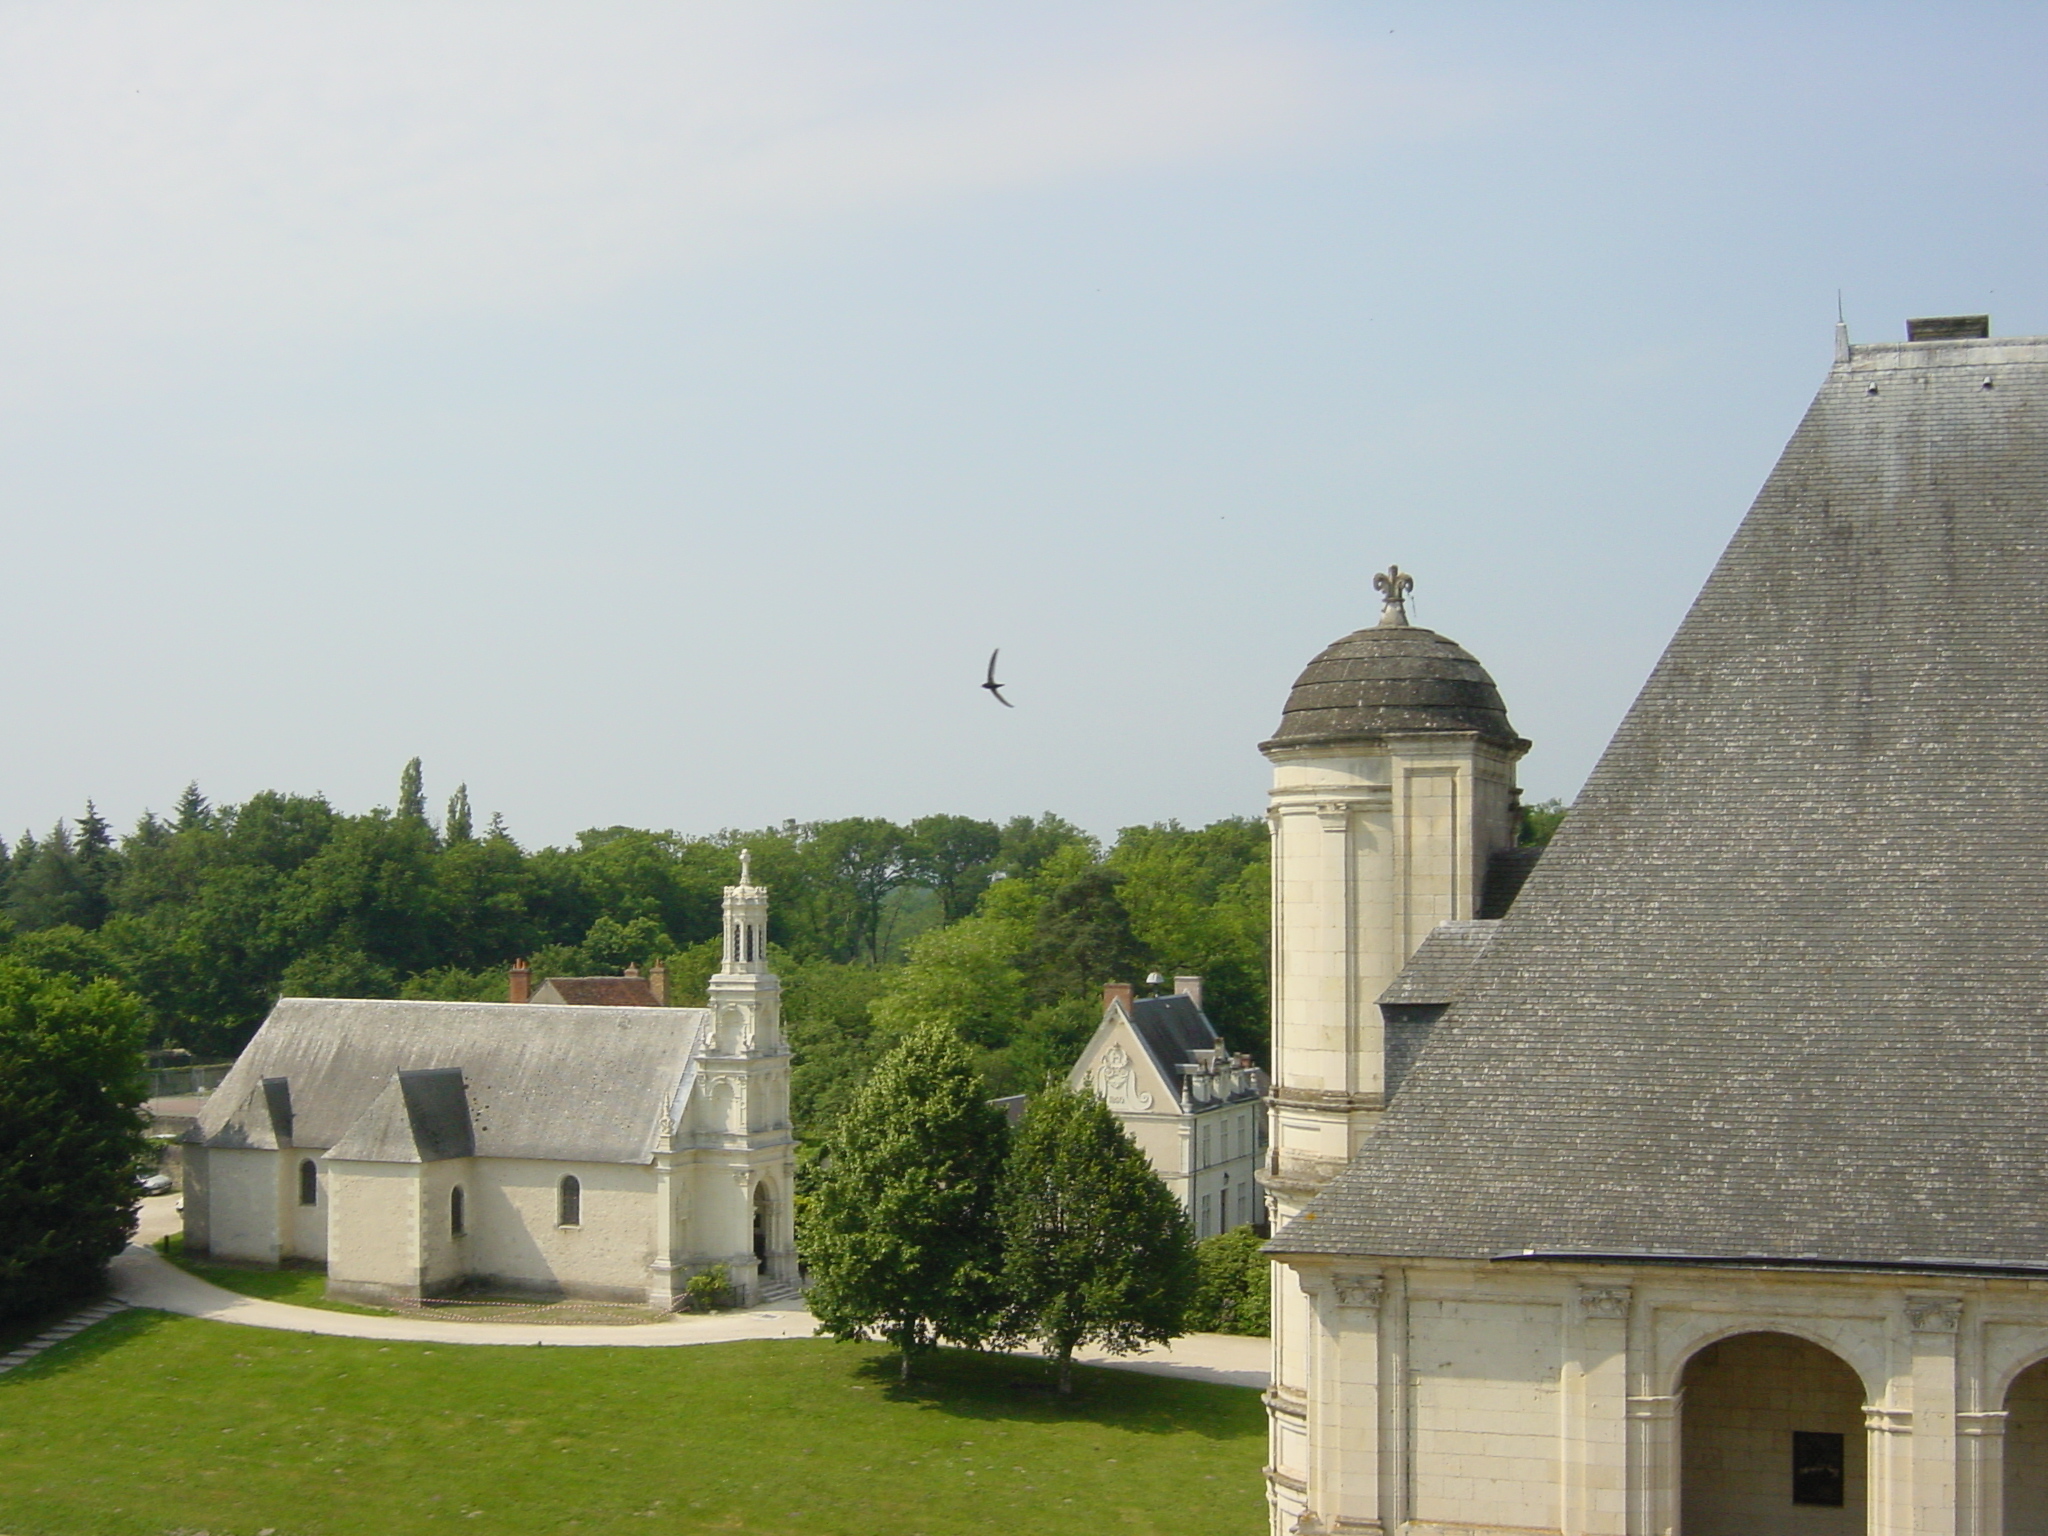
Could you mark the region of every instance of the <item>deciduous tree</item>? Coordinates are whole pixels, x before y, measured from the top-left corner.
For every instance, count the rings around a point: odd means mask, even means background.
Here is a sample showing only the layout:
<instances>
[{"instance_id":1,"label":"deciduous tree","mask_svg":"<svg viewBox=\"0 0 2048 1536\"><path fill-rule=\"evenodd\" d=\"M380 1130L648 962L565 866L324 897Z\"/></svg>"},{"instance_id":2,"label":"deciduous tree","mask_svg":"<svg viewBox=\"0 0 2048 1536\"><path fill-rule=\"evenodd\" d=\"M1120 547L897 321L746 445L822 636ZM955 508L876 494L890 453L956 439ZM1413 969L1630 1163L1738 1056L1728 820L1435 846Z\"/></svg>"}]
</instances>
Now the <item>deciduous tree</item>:
<instances>
[{"instance_id":1,"label":"deciduous tree","mask_svg":"<svg viewBox=\"0 0 2048 1536\"><path fill-rule=\"evenodd\" d=\"M138 1176L147 1154L140 1108L146 1093L142 1067L143 1028L138 1000L108 979L83 984L0 957L0 1315L38 1312L90 1294L101 1282L107 1261L122 1249L133 1226Z\"/></svg>"},{"instance_id":2,"label":"deciduous tree","mask_svg":"<svg viewBox=\"0 0 2048 1536\"><path fill-rule=\"evenodd\" d=\"M845 1339L879 1336L898 1348L902 1377L908 1380L914 1356L942 1341L976 1344L997 1324L1000 1251L995 1202L1006 1129L1002 1114L990 1106L966 1045L947 1027L929 1024L913 1030L879 1065L837 1124L822 1168L806 1201L802 1246L812 1279L807 1302L826 1331Z\"/></svg>"},{"instance_id":3,"label":"deciduous tree","mask_svg":"<svg viewBox=\"0 0 2048 1536\"><path fill-rule=\"evenodd\" d=\"M1004 1278L1011 1334L1036 1339L1057 1362L1059 1392L1071 1393L1073 1351L1092 1341L1119 1355L1180 1334L1197 1280L1193 1243L1185 1213L1114 1116L1096 1095L1053 1085L1031 1098L1005 1168L999 1203L1005 1243Z\"/></svg>"}]
</instances>

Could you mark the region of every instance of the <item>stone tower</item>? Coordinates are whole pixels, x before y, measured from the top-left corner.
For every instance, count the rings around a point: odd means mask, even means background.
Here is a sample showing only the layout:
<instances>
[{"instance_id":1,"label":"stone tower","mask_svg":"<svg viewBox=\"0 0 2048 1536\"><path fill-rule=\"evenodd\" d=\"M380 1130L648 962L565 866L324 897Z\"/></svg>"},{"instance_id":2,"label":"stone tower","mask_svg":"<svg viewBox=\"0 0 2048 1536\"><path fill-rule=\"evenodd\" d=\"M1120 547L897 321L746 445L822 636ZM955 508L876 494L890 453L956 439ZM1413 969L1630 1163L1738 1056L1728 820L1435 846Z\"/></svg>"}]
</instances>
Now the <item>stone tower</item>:
<instances>
[{"instance_id":1,"label":"stone tower","mask_svg":"<svg viewBox=\"0 0 2048 1536\"><path fill-rule=\"evenodd\" d=\"M1335 641L1309 664L1289 695L1278 731L1261 749L1275 767L1268 815L1273 829L1273 1161L1267 1185L1282 1218L1346 1163L1374 1128L1384 1105L1384 1051L1378 998L1437 924L1478 917L1490 861L1514 845L1519 808L1514 765L1530 744L1516 736L1493 680L1470 654L1443 636L1409 623L1404 598L1414 583L1396 568L1374 579L1385 600L1378 625Z\"/></svg>"},{"instance_id":2,"label":"stone tower","mask_svg":"<svg viewBox=\"0 0 2048 1536\"><path fill-rule=\"evenodd\" d=\"M724 888L721 967L707 984L713 1039L703 1061L707 1089L723 1123L718 1130L728 1174L751 1197L721 1245L732 1256L725 1261L736 1287L752 1298L793 1285L797 1279L793 1222L794 1141L789 1118L789 1051L781 1031L779 979L769 970L766 955L768 890L751 882L750 857L743 851L739 884Z\"/></svg>"},{"instance_id":3,"label":"stone tower","mask_svg":"<svg viewBox=\"0 0 2048 1536\"><path fill-rule=\"evenodd\" d=\"M1377 999L1438 923L1477 917L1491 861L1515 845L1519 808L1514 766L1530 744L1516 735L1492 678L1470 654L1441 635L1409 623L1404 600L1414 582L1396 567L1374 578L1384 604L1378 624L1335 641L1307 666L1289 695L1278 731L1261 749L1274 768L1269 814L1273 835L1273 1069L1270 1158L1262 1180L1275 1230L1293 1218L1374 1132L1385 1105L1385 1037ZM1275 1290L1275 1468L1286 1476L1290 1402L1299 1402L1305 1379L1305 1309L1298 1288L1283 1282Z\"/></svg>"}]
</instances>

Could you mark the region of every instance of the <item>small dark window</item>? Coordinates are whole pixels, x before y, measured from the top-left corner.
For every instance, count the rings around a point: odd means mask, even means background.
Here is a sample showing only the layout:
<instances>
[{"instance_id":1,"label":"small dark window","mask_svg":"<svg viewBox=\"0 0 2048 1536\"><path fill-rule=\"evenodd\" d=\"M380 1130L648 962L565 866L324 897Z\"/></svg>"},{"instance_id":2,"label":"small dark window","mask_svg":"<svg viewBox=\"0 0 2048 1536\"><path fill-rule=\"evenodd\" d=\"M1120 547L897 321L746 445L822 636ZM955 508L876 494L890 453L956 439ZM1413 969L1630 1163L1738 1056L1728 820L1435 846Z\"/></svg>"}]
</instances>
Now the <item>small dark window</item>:
<instances>
[{"instance_id":1,"label":"small dark window","mask_svg":"<svg viewBox=\"0 0 2048 1536\"><path fill-rule=\"evenodd\" d=\"M458 1185L450 1190L450 1226L451 1234L456 1237L464 1236L465 1230L465 1200L463 1188Z\"/></svg>"},{"instance_id":2,"label":"small dark window","mask_svg":"<svg viewBox=\"0 0 2048 1536\"><path fill-rule=\"evenodd\" d=\"M316 1163L310 1159L303 1159L298 1168L298 1203L302 1206L315 1206L318 1202L318 1173Z\"/></svg>"},{"instance_id":3,"label":"small dark window","mask_svg":"<svg viewBox=\"0 0 2048 1536\"><path fill-rule=\"evenodd\" d=\"M569 1227L580 1226L580 1182L575 1176L564 1176L560 1182L558 1193L558 1225Z\"/></svg>"},{"instance_id":4,"label":"small dark window","mask_svg":"<svg viewBox=\"0 0 2048 1536\"><path fill-rule=\"evenodd\" d=\"M1845 1500L1845 1438L1839 1433L1795 1431L1792 1437L1793 1464L1792 1499L1793 1504L1835 1507L1843 1507Z\"/></svg>"}]
</instances>

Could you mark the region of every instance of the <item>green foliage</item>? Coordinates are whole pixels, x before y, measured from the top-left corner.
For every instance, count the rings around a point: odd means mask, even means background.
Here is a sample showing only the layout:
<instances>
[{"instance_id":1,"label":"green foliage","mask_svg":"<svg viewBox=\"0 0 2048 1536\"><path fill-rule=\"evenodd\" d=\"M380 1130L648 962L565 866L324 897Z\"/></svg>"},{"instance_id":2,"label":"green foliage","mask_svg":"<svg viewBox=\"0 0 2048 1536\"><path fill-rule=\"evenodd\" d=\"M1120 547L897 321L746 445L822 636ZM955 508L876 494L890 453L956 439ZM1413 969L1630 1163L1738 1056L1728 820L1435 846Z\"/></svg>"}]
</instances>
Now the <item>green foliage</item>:
<instances>
[{"instance_id":1,"label":"green foliage","mask_svg":"<svg viewBox=\"0 0 2048 1536\"><path fill-rule=\"evenodd\" d=\"M682 1309L696 1314L727 1310L739 1304L725 1264L715 1264L692 1276L685 1284L682 1302Z\"/></svg>"},{"instance_id":2,"label":"green foliage","mask_svg":"<svg viewBox=\"0 0 2048 1536\"><path fill-rule=\"evenodd\" d=\"M147 1093L141 1064L144 1033L137 999L109 979L83 983L0 957L0 1316L32 1312L88 1295L100 1285L106 1263L124 1246L134 1221L137 1176L151 1161L139 1108Z\"/></svg>"},{"instance_id":3,"label":"green foliage","mask_svg":"<svg viewBox=\"0 0 2048 1536\"><path fill-rule=\"evenodd\" d=\"M1197 1246L1199 1283L1188 1321L1190 1331L1266 1336L1271 1332L1271 1262L1261 1253L1262 1239L1247 1225L1203 1239Z\"/></svg>"},{"instance_id":4,"label":"green foliage","mask_svg":"<svg viewBox=\"0 0 2048 1536\"><path fill-rule=\"evenodd\" d=\"M142 997L153 1042L219 1058L235 1054L281 993L490 1000L502 996L504 967L526 956L537 981L667 959L672 1004L699 1005L717 960L721 888L737 878L739 849L751 848L756 880L772 887L771 936L793 1049L793 1109L800 1136L828 1131L883 1052L919 1023L947 1022L971 1045L991 1092L1025 1091L1065 1072L1099 1018L1100 985L1160 970L1203 974L1208 1010L1234 1046L1259 1053L1265 1041L1266 860L1263 829L1243 819L1192 831L1170 824L1126 830L1106 859L1094 839L1053 813L997 823L937 814L901 826L871 817L802 823L699 837L621 827L586 830L571 847L523 850L495 814L478 833L466 785L456 788L440 835L426 820L423 768L413 759L401 774L398 810L342 815L320 797L266 792L220 807L188 784L168 819L146 813L118 843L96 810L0 850L0 950L79 979L112 976Z\"/></svg>"},{"instance_id":5,"label":"green foliage","mask_svg":"<svg viewBox=\"0 0 2048 1536\"><path fill-rule=\"evenodd\" d=\"M1523 806L1518 842L1525 845L1547 845L1569 812L1569 805L1561 799L1553 798Z\"/></svg>"},{"instance_id":6,"label":"green foliage","mask_svg":"<svg viewBox=\"0 0 2048 1536\"><path fill-rule=\"evenodd\" d=\"M1116 890L1139 944L1163 974L1196 974L1204 978L1204 1010L1231 1047L1265 1058L1269 1037L1270 843L1264 822L1234 817L1193 831L1172 823L1124 829L1107 863L1124 877Z\"/></svg>"},{"instance_id":7,"label":"green foliage","mask_svg":"<svg viewBox=\"0 0 2048 1536\"><path fill-rule=\"evenodd\" d=\"M943 1340L974 1344L986 1336L996 1315L1000 1252L994 1200L1007 1126L1000 1112L990 1106L966 1045L944 1025L915 1027L880 1063L837 1123L822 1167L816 1169L806 1196L800 1243L812 1278L807 1301L824 1330L844 1340L878 1336L898 1349L901 1375L907 1381L914 1356Z\"/></svg>"},{"instance_id":8,"label":"green foliage","mask_svg":"<svg viewBox=\"0 0 2048 1536\"><path fill-rule=\"evenodd\" d=\"M998 1201L1003 1232L1007 1330L1019 1337L1037 1339L1059 1366L1059 1391L1071 1391L1072 1352L1081 1343L1098 1342L1112 1353L1126 1353L1179 1335L1197 1283L1194 1248L1185 1213L1116 1118L1096 1095L1051 1085L1031 1099L1004 1169Z\"/></svg>"}]
</instances>

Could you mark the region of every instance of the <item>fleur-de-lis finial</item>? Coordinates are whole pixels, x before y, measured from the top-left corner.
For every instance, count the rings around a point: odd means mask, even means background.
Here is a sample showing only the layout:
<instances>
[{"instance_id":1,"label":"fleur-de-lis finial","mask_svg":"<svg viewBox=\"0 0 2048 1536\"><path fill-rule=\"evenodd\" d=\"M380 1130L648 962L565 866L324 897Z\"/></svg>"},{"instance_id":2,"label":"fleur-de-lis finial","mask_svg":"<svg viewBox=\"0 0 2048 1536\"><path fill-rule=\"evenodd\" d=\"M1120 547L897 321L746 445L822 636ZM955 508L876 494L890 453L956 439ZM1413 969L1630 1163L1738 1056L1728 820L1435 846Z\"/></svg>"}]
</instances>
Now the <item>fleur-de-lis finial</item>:
<instances>
[{"instance_id":1,"label":"fleur-de-lis finial","mask_svg":"<svg viewBox=\"0 0 2048 1536\"><path fill-rule=\"evenodd\" d=\"M1406 627L1408 623L1405 607L1405 597L1414 587L1413 577L1404 572L1396 565L1391 565L1385 573L1376 574L1373 579L1374 588L1382 597L1384 607L1378 624L1383 627Z\"/></svg>"}]
</instances>

